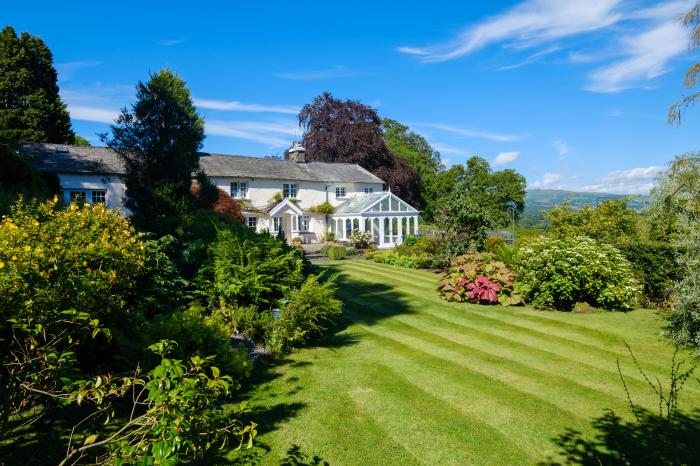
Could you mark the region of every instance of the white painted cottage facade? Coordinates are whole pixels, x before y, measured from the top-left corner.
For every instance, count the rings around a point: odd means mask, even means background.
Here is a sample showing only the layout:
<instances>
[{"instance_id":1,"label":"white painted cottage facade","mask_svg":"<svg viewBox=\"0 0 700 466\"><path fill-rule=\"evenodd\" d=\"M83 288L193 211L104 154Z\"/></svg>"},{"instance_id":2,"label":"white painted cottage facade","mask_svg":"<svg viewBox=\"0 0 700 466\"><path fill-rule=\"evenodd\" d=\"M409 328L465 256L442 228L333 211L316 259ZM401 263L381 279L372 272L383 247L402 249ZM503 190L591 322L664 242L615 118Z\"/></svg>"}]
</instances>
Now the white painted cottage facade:
<instances>
[{"instance_id":1,"label":"white painted cottage facade","mask_svg":"<svg viewBox=\"0 0 700 466\"><path fill-rule=\"evenodd\" d=\"M200 165L216 186L240 201L247 225L257 231L267 230L275 235L281 228L289 241L298 237L305 243L319 242L325 231L333 231L338 240L346 240L354 230L371 232L375 243L380 247L391 247L399 244L409 235L418 233L418 211L391 193L385 192L383 181L358 165L341 163L306 162L304 148L295 145L290 150L290 160L200 153ZM101 202L128 215L124 202L126 191L122 178L124 167L116 153L107 148L25 143L19 148L22 154L32 159L39 169L57 173L66 204L77 198L91 204ZM330 203L336 210L330 215L314 213L313 208L325 202Z\"/></svg>"}]
</instances>

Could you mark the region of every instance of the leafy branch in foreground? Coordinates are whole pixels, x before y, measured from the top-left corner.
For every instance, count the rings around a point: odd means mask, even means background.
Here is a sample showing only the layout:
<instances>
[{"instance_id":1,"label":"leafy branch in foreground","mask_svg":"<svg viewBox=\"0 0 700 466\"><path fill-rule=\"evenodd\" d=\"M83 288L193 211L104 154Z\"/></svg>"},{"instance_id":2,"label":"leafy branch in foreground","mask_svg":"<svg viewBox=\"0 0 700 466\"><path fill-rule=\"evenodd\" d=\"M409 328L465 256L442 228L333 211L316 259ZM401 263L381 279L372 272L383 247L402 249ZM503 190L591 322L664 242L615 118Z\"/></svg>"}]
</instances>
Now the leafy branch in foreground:
<instances>
[{"instance_id":1,"label":"leafy branch in foreground","mask_svg":"<svg viewBox=\"0 0 700 466\"><path fill-rule=\"evenodd\" d=\"M218 368L210 364L214 356L202 358L194 355L187 363L167 357L176 343L164 339L148 348L160 355L162 362L142 378L139 369L132 377L113 380L114 386L94 384L88 388L82 387L86 397L97 401L99 409L84 419L74 428L68 443L66 455L59 465L74 464L89 455L95 454L98 463L110 461L116 464L157 464L170 465L179 464L183 458L201 457L213 445L223 448L237 440L236 450L246 445L250 448L257 432L255 423L244 425L233 414L225 415L222 405L232 392L234 381L229 375L221 375ZM114 417L114 409L94 394L97 390L122 397L131 392L132 405L128 418ZM80 446L76 441L75 431L80 425L102 414L106 416L105 426L112 427L112 431L99 431L85 435Z\"/></svg>"}]
</instances>

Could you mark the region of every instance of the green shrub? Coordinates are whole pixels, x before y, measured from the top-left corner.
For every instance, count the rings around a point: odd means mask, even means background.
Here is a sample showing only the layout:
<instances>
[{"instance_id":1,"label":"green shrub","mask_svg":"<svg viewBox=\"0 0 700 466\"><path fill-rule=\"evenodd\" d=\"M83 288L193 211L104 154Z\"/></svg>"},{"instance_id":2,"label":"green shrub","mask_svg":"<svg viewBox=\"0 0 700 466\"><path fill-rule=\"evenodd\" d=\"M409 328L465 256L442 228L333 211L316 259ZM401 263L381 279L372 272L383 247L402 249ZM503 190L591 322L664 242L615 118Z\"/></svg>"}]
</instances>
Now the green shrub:
<instances>
[{"instance_id":1,"label":"green shrub","mask_svg":"<svg viewBox=\"0 0 700 466\"><path fill-rule=\"evenodd\" d=\"M541 237L520 248L515 259L519 282L529 287L526 292L526 299L538 308L571 311L577 302L585 302L592 306L608 310L629 311L635 306L640 290L631 265L616 248L585 237L574 237L566 239L556 239Z\"/></svg>"},{"instance_id":2,"label":"green shrub","mask_svg":"<svg viewBox=\"0 0 700 466\"><path fill-rule=\"evenodd\" d=\"M616 246L631 264L639 281L643 287L644 300L648 305L666 306L671 300L674 284L680 280L682 275L680 268L676 260L676 250L671 244L662 242L638 241L617 244Z\"/></svg>"},{"instance_id":3,"label":"green shrub","mask_svg":"<svg viewBox=\"0 0 700 466\"><path fill-rule=\"evenodd\" d=\"M335 233L331 231L327 231L323 232L320 239L324 242L334 242L335 240Z\"/></svg>"},{"instance_id":4,"label":"green shrub","mask_svg":"<svg viewBox=\"0 0 700 466\"><path fill-rule=\"evenodd\" d=\"M314 213L325 215L330 215L334 213L335 209L331 203L327 201L318 205L310 207L308 210L309 212Z\"/></svg>"},{"instance_id":5,"label":"green shrub","mask_svg":"<svg viewBox=\"0 0 700 466\"><path fill-rule=\"evenodd\" d=\"M262 308L271 308L287 291L299 287L303 281L303 274L305 267L302 253L280 241L267 235L256 235L250 239L242 239L230 230L224 230L219 232L216 242L210 246L213 289L214 297L223 299L225 303L234 307L252 305Z\"/></svg>"},{"instance_id":6,"label":"green shrub","mask_svg":"<svg viewBox=\"0 0 700 466\"><path fill-rule=\"evenodd\" d=\"M149 341L154 342L165 339L171 339L177 341L178 345L174 347L172 355L179 359L188 359L194 355L205 357L213 355L216 366L220 368L223 373L240 377L248 377L253 366L247 359L247 350L234 348L230 342L232 331L225 321L218 315L206 315L205 309L199 304L193 303L187 309L177 311L169 315L156 317L147 330Z\"/></svg>"},{"instance_id":7,"label":"green shrub","mask_svg":"<svg viewBox=\"0 0 700 466\"><path fill-rule=\"evenodd\" d=\"M487 238L484 242L484 251L491 253L495 253L500 247L507 246L506 242L503 238L496 236L492 236Z\"/></svg>"},{"instance_id":8,"label":"green shrub","mask_svg":"<svg viewBox=\"0 0 700 466\"><path fill-rule=\"evenodd\" d=\"M499 302L503 305L514 305L523 304L522 290L515 283L516 275L502 262L496 260L492 253L472 253L454 258L450 269L437 284L437 288L442 298L448 301L464 302L469 301L480 304L495 304Z\"/></svg>"},{"instance_id":9,"label":"green shrub","mask_svg":"<svg viewBox=\"0 0 700 466\"><path fill-rule=\"evenodd\" d=\"M282 310L280 318L275 321L272 340L282 340L285 346L296 347L306 344L315 336L320 335L334 320L340 314L343 303L334 297L335 289L335 280L331 279L324 282L320 281L318 276L310 275L300 289L289 291L286 300L286 304Z\"/></svg>"},{"instance_id":10,"label":"green shrub","mask_svg":"<svg viewBox=\"0 0 700 466\"><path fill-rule=\"evenodd\" d=\"M347 254L347 250L345 246L338 245L336 246L331 246L325 249L325 253L329 259L334 260L340 260L345 258Z\"/></svg>"},{"instance_id":11,"label":"green shrub","mask_svg":"<svg viewBox=\"0 0 700 466\"><path fill-rule=\"evenodd\" d=\"M500 261L504 263L509 267L512 267L514 263L516 252L517 254L517 246L512 246L505 244L498 247L494 252L495 258Z\"/></svg>"}]
</instances>

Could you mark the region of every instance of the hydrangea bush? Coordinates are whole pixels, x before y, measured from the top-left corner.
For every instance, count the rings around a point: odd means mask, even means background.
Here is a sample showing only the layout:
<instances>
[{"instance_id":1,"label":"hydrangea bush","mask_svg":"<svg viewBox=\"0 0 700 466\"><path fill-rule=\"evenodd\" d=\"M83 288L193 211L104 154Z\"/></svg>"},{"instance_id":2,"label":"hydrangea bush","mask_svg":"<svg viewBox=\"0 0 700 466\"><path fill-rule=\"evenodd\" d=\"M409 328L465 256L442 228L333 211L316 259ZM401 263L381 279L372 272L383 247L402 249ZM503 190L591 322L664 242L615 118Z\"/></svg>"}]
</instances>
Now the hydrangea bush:
<instances>
[{"instance_id":1,"label":"hydrangea bush","mask_svg":"<svg viewBox=\"0 0 700 466\"><path fill-rule=\"evenodd\" d=\"M641 290L639 283L635 280L632 266L615 247L600 243L587 237L578 236L564 239L556 239L545 237L537 238L530 243L521 247L515 257L515 266L519 282L525 286L525 298L537 308L571 311L578 302L585 302L592 306L607 310L628 311L634 308Z\"/></svg>"}]
</instances>

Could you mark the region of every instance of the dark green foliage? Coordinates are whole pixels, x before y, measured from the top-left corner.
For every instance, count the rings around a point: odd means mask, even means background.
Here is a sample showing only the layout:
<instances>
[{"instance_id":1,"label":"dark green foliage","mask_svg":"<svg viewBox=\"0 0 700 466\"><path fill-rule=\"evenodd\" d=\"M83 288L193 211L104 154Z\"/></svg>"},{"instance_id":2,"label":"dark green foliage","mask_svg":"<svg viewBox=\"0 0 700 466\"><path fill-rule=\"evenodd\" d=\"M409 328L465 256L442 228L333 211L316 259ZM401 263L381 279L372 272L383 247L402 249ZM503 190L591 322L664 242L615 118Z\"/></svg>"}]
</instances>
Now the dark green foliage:
<instances>
[{"instance_id":1,"label":"dark green foliage","mask_svg":"<svg viewBox=\"0 0 700 466\"><path fill-rule=\"evenodd\" d=\"M296 347L307 344L313 337L321 334L340 314L342 307L342 302L335 298L335 279L320 281L318 276L310 275L300 288L289 292L286 298L286 304L282 310L281 316L275 323L273 338L283 340L287 346Z\"/></svg>"},{"instance_id":2,"label":"dark green foliage","mask_svg":"<svg viewBox=\"0 0 700 466\"><path fill-rule=\"evenodd\" d=\"M146 341L155 342L165 339L177 340L178 344L173 350L172 355L179 359L185 359L195 355L202 357L213 355L216 366L220 368L223 373L237 377L248 377L252 368L250 363L247 359L247 350L233 347L230 342L231 331L226 322L218 315L207 315L206 311L200 304L194 303L187 308L155 318L147 328Z\"/></svg>"},{"instance_id":3,"label":"dark green foliage","mask_svg":"<svg viewBox=\"0 0 700 466\"><path fill-rule=\"evenodd\" d=\"M133 213L133 222L146 230L162 229L161 224L164 217L178 216L190 210L193 196L191 192L192 174L199 170L199 153L204 137L204 121L197 113L184 81L171 71L164 70L152 75L147 83L139 82L136 87L137 102L129 110L125 109L111 128L111 138L104 134L103 139L110 148L116 151L124 162L126 170L125 181L127 189L126 205Z\"/></svg>"},{"instance_id":4,"label":"dark green foliage","mask_svg":"<svg viewBox=\"0 0 700 466\"><path fill-rule=\"evenodd\" d=\"M638 213L628 208L626 199L610 199L602 202L596 206L586 205L576 210L566 203L552 208L545 215L549 223L549 232L556 237L565 238L580 235L611 244L623 241L636 241L639 237L639 227L640 217Z\"/></svg>"},{"instance_id":5,"label":"dark green foliage","mask_svg":"<svg viewBox=\"0 0 700 466\"><path fill-rule=\"evenodd\" d=\"M8 25L0 33L0 138L16 142L28 142L73 143L75 138L66 106L61 100L57 83L57 74L53 64L53 55L41 38L24 32L18 37L14 29Z\"/></svg>"},{"instance_id":6,"label":"dark green foliage","mask_svg":"<svg viewBox=\"0 0 700 466\"><path fill-rule=\"evenodd\" d=\"M324 251L330 260L340 260L345 258L347 254L347 248L342 245L333 245L331 246L324 247Z\"/></svg>"},{"instance_id":7,"label":"dark green foliage","mask_svg":"<svg viewBox=\"0 0 700 466\"><path fill-rule=\"evenodd\" d=\"M650 305L664 305L670 302L674 286L682 276L682 272L676 260L676 252L674 247L668 243L647 241L616 243L617 248L630 263L635 271L637 278L643 286L643 292L646 303Z\"/></svg>"},{"instance_id":8,"label":"dark green foliage","mask_svg":"<svg viewBox=\"0 0 700 466\"><path fill-rule=\"evenodd\" d=\"M58 192L58 183L55 176L39 172L29 161L18 154L15 149L15 145L7 141L0 140L0 216L10 213L10 207L20 196L27 200L35 199L44 200Z\"/></svg>"},{"instance_id":9,"label":"dark green foliage","mask_svg":"<svg viewBox=\"0 0 700 466\"><path fill-rule=\"evenodd\" d=\"M500 248L507 245L506 241L502 238L497 236L491 236L486 239L483 246L485 251L490 253L494 253Z\"/></svg>"},{"instance_id":10,"label":"dark green foliage","mask_svg":"<svg viewBox=\"0 0 700 466\"><path fill-rule=\"evenodd\" d=\"M211 245L213 291L216 297L223 299L228 305L235 306L255 305L262 309L269 309L290 290L299 287L303 281L303 275L305 264L302 253L280 241L267 235L260 235L253 239L242 239L229 230L224 230L219 232L216 242Z\"/></svg>"},{"instance_id":11,"label":"dark green foliage","mask_svg":"<svg viewBox=\"0 0 700 466\"><path fill-rule=\"evenodd\" d=\"M392 250L386 251L374 251L366 254L365 257L376 262L389 264L404 268L419 269L443 269L449 264L449 260L445 254L446 243L443 239L436 237L424 237L408 236L402 245L396 247Z\"/></svg>"}]
</instances>

